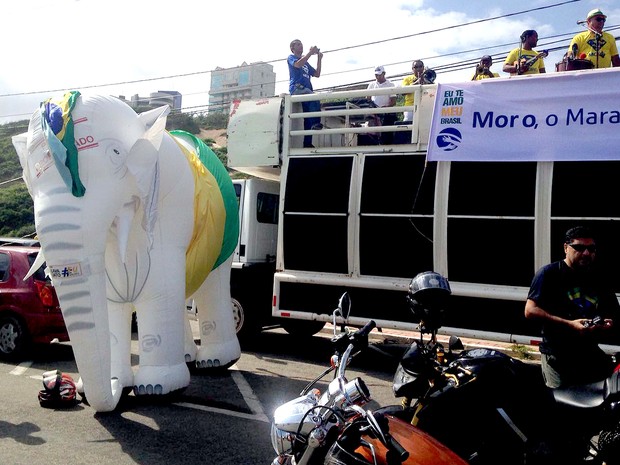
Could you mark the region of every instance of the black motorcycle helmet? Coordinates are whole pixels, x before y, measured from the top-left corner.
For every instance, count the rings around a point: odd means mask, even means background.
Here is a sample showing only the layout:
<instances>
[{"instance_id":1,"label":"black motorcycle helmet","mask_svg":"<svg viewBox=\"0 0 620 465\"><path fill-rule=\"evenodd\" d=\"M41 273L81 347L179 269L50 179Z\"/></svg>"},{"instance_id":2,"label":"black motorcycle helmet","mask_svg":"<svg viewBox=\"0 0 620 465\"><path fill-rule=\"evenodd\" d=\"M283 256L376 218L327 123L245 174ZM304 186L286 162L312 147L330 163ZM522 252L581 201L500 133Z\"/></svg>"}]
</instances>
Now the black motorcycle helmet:
<instances>
[{"instance_id":1,"label":"black motorcycle helmet","mask_svg":"<svg viewBox=\"0 0 620 465\"><path fill-rule=\"evenodd\" d=\"M438 273L430 271L417 274L410 283L407 298L409 306L416 318L420 320L422 331L429 332L435 332L441 327L443 314L448 302L451 291L448 280Z\"/></svg>"}]
</instances>

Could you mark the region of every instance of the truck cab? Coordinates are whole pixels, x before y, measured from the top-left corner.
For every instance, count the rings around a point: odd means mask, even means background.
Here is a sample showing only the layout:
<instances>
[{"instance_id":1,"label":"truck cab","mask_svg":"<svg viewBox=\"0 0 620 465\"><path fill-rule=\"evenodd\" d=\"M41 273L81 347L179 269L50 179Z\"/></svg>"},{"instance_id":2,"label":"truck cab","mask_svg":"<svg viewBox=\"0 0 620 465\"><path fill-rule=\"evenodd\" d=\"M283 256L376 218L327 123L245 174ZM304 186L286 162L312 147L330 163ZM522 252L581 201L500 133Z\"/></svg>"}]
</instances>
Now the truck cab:
<instances>
[{"instance_id":1,"label":"truck cab","mask_svg":"<svg viewBox=\"0 0 620 465\"><path fill-rule=\"evenodd\" d=\"M273 280L275 270L279 198L279 182L271 180L256 178L232 180L238 200L240 227L238 244L234 252L231 274L231 291L233 310L238 336L242 341L270 324Z\"/></svg>"}]
</instances>

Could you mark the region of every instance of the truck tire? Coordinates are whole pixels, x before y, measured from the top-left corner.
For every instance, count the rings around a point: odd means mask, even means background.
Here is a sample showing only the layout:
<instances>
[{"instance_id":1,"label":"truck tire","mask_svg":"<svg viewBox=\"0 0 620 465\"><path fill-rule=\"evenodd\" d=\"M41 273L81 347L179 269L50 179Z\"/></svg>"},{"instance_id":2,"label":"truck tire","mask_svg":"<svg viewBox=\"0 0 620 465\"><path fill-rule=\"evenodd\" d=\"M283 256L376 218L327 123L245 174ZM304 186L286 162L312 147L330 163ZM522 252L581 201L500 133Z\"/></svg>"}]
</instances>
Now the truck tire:
<instances>
[{"instance_id":1,"label":"truck tire","mask_svg":"<svg viewBox=\"0 0 620 465\"><path fill-rule=\"evenodd\" d=\"M320 321L300 320L285 320L287 321L282 321L281 325L285 331L289 334L293 336L304 337L310 337L320 332L323 328L325 326L325 322Z\"/></svg>"},{"instance_id":2,"label":"truck tire","mask_svg":"<svg viewBox=\"0 0 620 465\"><path fill-rule=\"evenodd\" d=\"M241 301L235 298L231 298L233 316L237 337L241 344L249 342L257 336L262 329L256 317L251 310L249 312L247 306L243 305Z\"/></svg>"},{"instance_id":3,"label":"truck tire","mask_svg":"<svg viewBox=\"0 0 620 465\"><path fill-rule=\"evenodd\" d=\"M25 326L18 318L11 316L5 316L0 319L0 358L7 360L18 360L27 353L29 346L29 337Z\"/></svg>"}]
</instances>

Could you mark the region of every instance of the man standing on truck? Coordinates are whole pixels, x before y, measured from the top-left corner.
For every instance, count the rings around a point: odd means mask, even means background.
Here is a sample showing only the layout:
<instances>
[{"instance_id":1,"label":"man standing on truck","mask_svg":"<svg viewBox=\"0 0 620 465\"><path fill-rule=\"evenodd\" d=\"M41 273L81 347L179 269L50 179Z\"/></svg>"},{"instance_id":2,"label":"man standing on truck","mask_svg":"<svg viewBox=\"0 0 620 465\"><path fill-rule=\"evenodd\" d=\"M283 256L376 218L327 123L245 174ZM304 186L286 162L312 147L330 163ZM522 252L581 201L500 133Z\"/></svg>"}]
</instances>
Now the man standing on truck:
<instances>
[{"instance_id":1,"label":"man standing on truck","mask_svg":"<svg viewBox=\"0 0 620 465\"><path fill-rule=\"evenodd\" d=\"M593 63L593 68L599 68L616 67L620 66L620 59L615 39L613 35L602 31L607 18L598 7L590 11L587 16L585 23L588 30L580 33L573 37L567 53L574 59L586 59ZM577 21L581 24L584 21Z\"/></svg>"},{"instance_id":2,"label":"man standing on truck","mask_svg":"<svg viewBox=\"0 0 620 465\"><path fill-rule=\"evenodd\" d=\"M313 88L311 82L311 77L320 77L322 60L323 55L317 46L312 46L304 56L303 51L303 44L298 38L290 42L291 55L287 58L290 78L289 87L289 91L291 95L309 94L313 93ZM319 117L304 118L304 130L319 129L323 129ZM302 103L303 112L313 112L320 111L320 101L310 101ZM303 147L308 148L315 148L312 144L312 135L305 135L304 140ZM308 62L309 58L313 55L317 55L317 61L316 68L312 67Z\"/></svg>"},{"instance_id":3,"label":"man standing on truck","mask_svg":"<svg viewBox=\"0 0 620 465\"><path fill-rule=\"evenodd\" d=\"M385 68L382 66L376 66L374 73L376 79L367 85L367 89L376 89L390 87L396 87L390 80L385 78ZM376 107L393 107L396 103L396 94L391 95L374 95L370 97ZM397 118L396 113L383 113L378 115L378 118L382 126L392 126ZM390 145L393 140L393 132L385 132L381 134L381 144L386 145Z\"/></svg>"},{"instance_id":4,"label":"man standing on truck","mask_svg":"<svg viewBox=\"0 0 620 465\"><path fill-rule=\"evenodd\" d=\"M614 292L602 279L595 269L594 264L597 251L593 232L585 227L576 227L568 230L565 235L564 247L565 259L543 266L535 275L528 296L525 308L525 317L542 321L542 342L540 346L542 370L545 383L549 388L555 388L601 380L611 374L613 367L610 357L599 347L598 342L603 334L609 333L620 313L620 306Z\"/></svg>"},{"instance_id":5,"label":"man standing on truck","mask_svg":"<svg viewBox=\"0 0 620 465\"><path fill-rule=\"evenodd\" d=\"M525 30L520 37L520 46L512 50L507 56L504 63L503 71L512 75L533 74L546 73L543 57L548 56L546 51L539 53L533 48L537 46L538 38L538 33L534 30Z\"/></svg>"}]
</instances>

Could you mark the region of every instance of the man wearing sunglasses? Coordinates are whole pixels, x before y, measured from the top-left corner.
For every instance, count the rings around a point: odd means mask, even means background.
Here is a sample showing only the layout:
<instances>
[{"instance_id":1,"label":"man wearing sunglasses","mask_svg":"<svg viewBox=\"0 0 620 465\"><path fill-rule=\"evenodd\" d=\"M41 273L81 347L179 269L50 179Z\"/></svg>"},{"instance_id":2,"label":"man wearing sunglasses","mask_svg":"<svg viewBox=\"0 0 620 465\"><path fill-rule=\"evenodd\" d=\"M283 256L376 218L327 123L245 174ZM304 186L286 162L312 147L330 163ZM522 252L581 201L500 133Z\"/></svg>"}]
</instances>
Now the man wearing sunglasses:
<instances>
[{"instance_id":1,"label":"man wearing sunglasses","mask_svg":"<svg viewBox=\"0 0 620 465\"><path fill-rule=\"evenodd\" d=\"M598 345L602 335L608 334L614 325L614 320L620 316L620 306L614 292L596 271L594 264L597 251L594 235L590 229L581 226L567 230L565 237L564 247L565 259L545 266L538 271L533 279L525 307L525 318L536 319L542 323L542 341L540 345L542 371L546 385L551 388L556 388L574 384L582 384L603 379L610 374L613 368L610 358Z\"/></svg>"},{"instance_id":2,"label":"man wearing sunglasses","mask_svg":"<svg viewBox=\"0 0 620 465\"><path fill-rule=\"evenodd\" d=\"M413 74L406 76L402 81L401 86L409 86L419 84L425 84L423 76L424 72L424 64L422 60L414 60L412 63L412 68ZM404 94L404 106L414 106L414 93L410 94ZM413 122L413 110L405 111L403 121Z\"/></svg>"},{"instance_id":3,"label":"man wearing sunglasses","mask_svg":"<svg viewBox=\"0 0 620 465\"><path fill-rule=\"evenodd\" d=\"M587 30L574 36L569 46L568 55L575 59L586 59L592 62L595 68L601 68L616 67L620 66L620 59L615 39L613 35L602 31L607 18L599 8L590 11L587 16L585 23ZM577 23L583 23L582 20Z\"/></svg>"}]
</instances>

